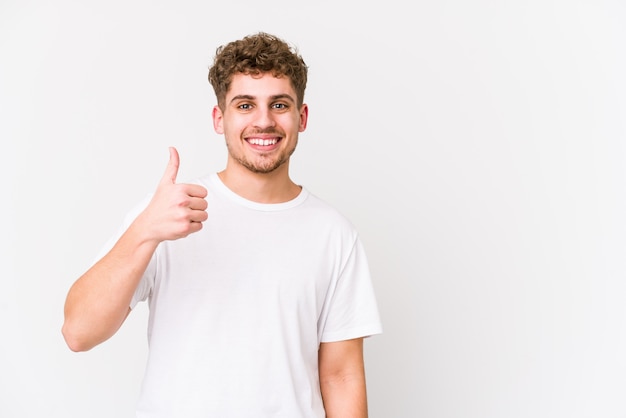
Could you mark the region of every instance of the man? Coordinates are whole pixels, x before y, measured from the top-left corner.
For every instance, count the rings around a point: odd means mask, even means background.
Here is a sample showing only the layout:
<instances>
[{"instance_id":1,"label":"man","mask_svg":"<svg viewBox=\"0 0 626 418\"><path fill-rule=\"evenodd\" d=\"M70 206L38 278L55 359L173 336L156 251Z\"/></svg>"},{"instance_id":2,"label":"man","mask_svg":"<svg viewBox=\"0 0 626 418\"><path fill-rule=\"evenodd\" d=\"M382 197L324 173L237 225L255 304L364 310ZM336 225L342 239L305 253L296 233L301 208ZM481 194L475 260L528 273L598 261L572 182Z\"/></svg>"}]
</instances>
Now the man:
<instances>
[{"instance_id":1,"label":"man","mask_svg":"<svg viewBox=\"0 0 626 418\"><path fill-rule=\"evenodd\" d=\"M333 209L290 179L289 160L307 123L308 107L303 101L308 69L298 52L282 40L266 33L258 33L218 48L209 77L218 101L212 112L214 130L225 137L229 157L224 170L185 184L177 184L178 152L171 147L168 167L153 195L129 215L124 231L85 274L72 285L66 300L63 334L72 351L86 351L113 336L137 302L149 300L149 357L136 416L165 418L218 417L367 417L367 407L362 338L382 332L363 246L350 223Z\"/></svg>"}]
</instances>

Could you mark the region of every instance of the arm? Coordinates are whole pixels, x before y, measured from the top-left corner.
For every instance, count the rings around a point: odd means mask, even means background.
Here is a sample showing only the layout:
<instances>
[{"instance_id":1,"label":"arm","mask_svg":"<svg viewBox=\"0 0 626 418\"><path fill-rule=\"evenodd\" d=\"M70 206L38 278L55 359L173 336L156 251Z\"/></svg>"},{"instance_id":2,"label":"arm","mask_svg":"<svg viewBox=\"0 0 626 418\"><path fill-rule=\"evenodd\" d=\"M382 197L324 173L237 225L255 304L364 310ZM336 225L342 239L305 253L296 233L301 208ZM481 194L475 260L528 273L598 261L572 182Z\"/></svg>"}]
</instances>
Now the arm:
<instances>
[{"instance_id":1,"label":"arm","mask_svg":"<svg viewBox=\"0 0 626 418\"><path fill-rule=\"evenodd\" d=\"M319 369L321 393L328 418L366 418L368 414L363 353L363 337L350 340L320 344L319 355Z\"/></svg>"},{"instance_id":2,"label":"arm","mask_svg":"<svg viewBox=\"0 0 626 418\"><path fill-rule=\"evenodd\" d=\"M108 339L119 329L130 311L130 302L137 286L155 250L160 242L184 237L201 229L203 221L207 219L205 195L207 191L201 185L175 184L179 163L178 151L171 147L170 158L165 174L161 180L151 201L141 214L136 218L110 251L84 274L71 286L66 299L64 313L65 317L62 332L68 346L74 351L86 351Z\"/></svg>"},{"instance_id":3,"label":"arm","mask_svg":"<svg viewBox=\"0 0 626 418\"><path fill-rule=\"evenodd\" d=\"M65 319L62 330L63 336L72 351L86 351L111 337L120 327L129 313L131 298L157 244L153 242L142 240L142 229L138 222L130 227L111 250L72 285L66 299L64 311Z\"/></svg>"}]
</instances>

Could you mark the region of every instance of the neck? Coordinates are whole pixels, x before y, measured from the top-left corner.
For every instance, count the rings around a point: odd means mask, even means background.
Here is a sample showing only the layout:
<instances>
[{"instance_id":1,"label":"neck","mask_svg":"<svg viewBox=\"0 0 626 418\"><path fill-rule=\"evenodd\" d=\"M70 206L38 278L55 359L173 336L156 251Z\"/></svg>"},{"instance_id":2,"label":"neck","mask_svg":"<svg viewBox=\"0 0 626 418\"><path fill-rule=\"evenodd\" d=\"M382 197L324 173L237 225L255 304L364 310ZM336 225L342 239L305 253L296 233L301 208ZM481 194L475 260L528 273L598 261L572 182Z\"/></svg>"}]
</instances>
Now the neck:
<instances>
[{"instance_id":1,"label":"neck","mask_svg":"<svg viewBox=\"0 0 626 418\"><path fill-rule=\"evenodd\" d=\"M283 164L282 166L270 173L255 173L237 164L232 164L229 162L224 170L218 173L218 175L223 183L235 193L244 198L259 203L281 203L289 201L298 196L302 188L297 185L290 179L288 169L288 163Z\"/></svg>"}]
</instances>

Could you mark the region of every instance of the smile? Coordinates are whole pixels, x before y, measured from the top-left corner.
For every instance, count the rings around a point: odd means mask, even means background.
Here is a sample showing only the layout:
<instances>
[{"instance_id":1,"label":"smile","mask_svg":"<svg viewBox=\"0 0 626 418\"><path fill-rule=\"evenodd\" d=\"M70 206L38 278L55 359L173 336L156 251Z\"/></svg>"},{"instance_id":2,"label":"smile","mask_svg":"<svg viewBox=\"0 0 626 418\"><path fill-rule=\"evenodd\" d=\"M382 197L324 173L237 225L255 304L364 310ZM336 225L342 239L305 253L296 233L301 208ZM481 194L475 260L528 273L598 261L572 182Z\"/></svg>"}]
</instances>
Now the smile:
<instances>
[{"instance_id":1,"label":"smile","mask_svg":"<svg viewBox=\"0 0 626 418\"><path fill-rule=\"evenodd\" d=\"M278 139L265 139L255 138L251 138L247 140L250 144L254 145L265 146L275 145L278 141Z\"/></svg>"}]
</instances>

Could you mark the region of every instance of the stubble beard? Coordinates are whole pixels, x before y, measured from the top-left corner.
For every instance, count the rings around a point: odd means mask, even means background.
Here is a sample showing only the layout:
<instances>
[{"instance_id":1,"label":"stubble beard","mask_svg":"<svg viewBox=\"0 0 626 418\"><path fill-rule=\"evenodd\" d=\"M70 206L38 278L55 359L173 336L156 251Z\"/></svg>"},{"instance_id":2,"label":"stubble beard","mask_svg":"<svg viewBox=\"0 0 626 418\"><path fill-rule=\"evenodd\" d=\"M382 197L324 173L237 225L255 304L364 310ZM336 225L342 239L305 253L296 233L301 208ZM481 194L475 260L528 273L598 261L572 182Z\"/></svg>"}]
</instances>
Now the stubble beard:
<instances>
[{"instance_id":1,"label":"stubble beard","mask_svg":"<svg viewBox=\"0 0 626 418\"><path fill-rule=\"evenodd\" d=\"M263 155L259 156L257 161L251 161L243 155L238 155L232 152L227 140L226 144L230 157L242 166L256 174L267 174L276 170L288 161L295 151L296 147L294 146L290 151L283 151L275 158Z\"/></svg>"}]
</instances>

